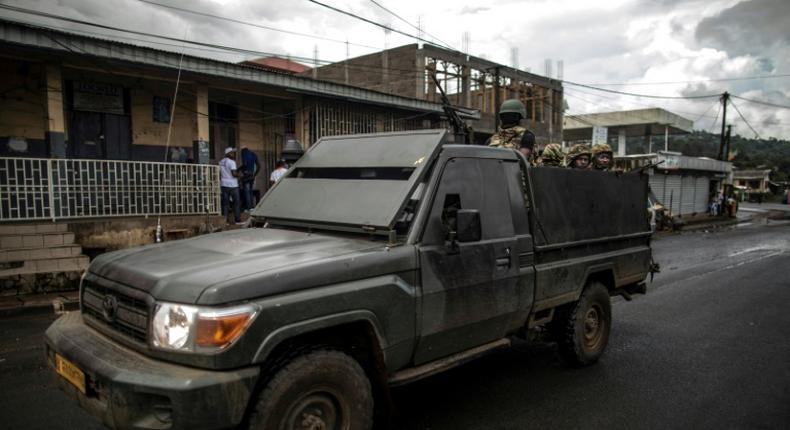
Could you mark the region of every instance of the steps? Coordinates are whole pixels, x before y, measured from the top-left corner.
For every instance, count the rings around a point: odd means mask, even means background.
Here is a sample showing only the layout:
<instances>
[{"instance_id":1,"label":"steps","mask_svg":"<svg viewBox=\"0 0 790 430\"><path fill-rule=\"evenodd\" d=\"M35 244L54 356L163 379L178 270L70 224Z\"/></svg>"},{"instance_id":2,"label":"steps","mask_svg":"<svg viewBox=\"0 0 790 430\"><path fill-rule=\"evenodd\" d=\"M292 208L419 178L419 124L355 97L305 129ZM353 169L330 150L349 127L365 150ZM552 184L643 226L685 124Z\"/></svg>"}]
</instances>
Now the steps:
<instances>
[{"instance_id":1,"label":"steps","mask_svg":"<svg viewBox=\"0 0 790 430\"><path fill-rule=\"evenodd\" d=\"M89 258L82 254L82 247L75 243L75 234L68 231L68 225L63 223L0 225L0 295L6 295L12 292L19 294L66 289L78 278L80 273L88 267Z\"/></svg>"}]
</instances>

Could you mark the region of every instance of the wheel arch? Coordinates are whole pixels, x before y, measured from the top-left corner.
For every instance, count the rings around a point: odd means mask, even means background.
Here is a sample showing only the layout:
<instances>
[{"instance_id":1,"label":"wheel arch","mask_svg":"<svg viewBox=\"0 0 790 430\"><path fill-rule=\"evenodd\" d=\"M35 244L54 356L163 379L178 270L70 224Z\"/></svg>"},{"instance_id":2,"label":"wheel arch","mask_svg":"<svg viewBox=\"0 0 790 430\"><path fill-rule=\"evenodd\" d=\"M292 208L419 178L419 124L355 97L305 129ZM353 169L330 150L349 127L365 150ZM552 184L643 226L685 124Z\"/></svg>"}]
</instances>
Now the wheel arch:
<instances>
[{"instance_id":1,"label":"wheel arch","mask_svg":"<svg viewBox=\"0 0 790 430\"><path fill-rule=\"evenodd\" d=\"M254 363L262 366L262 375L259 382L259 386L265 385L269 377L291 359L313 349L325 348L338 350L347 354L360 364L370 381L377 401L377 414L386 414L391 410L392 404L387 383L388 376L385 353L388 343L376 315L369 310L354 310L303 321L281 327L270 334L261 344L254 358Z\"/></svg>"}]
</instances>

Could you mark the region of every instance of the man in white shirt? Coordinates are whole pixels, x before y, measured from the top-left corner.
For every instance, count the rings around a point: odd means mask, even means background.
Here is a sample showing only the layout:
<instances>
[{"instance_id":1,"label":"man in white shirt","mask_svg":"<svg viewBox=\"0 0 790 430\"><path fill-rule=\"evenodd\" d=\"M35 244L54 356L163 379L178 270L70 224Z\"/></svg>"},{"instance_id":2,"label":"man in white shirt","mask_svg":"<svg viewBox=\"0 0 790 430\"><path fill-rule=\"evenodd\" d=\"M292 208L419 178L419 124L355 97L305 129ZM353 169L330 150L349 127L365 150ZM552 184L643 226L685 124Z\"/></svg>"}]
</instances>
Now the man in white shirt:
<instances>
[{"instance_id":1,"label":"man in white shirt","mask_svg":"<svg viewBox=\"0 0 790 430\"><path fill-rule=\"evenodd\" d=\"M285 161L281 159L277 161L275 167L277 168L270 174L270 186L272 186L277 182L284 176L288 169L287 169Z\"/></svg>"},{"instance_id":2,"label":"man in white shirt","mask_svg":"<svg viewBox=\"0 0 790 430\"><path fill-rule=\"evenodd\" d=\"M240 175L235 161L236 155L235 148L229 147L225 149L225 157L219 163L220 168L221 190L221 201L222 215L227 219L230 201L233 201L234 213L234 218L237 225L242 224L240 210L240 197L238 179Z\"/></svg>"}]
</instances>

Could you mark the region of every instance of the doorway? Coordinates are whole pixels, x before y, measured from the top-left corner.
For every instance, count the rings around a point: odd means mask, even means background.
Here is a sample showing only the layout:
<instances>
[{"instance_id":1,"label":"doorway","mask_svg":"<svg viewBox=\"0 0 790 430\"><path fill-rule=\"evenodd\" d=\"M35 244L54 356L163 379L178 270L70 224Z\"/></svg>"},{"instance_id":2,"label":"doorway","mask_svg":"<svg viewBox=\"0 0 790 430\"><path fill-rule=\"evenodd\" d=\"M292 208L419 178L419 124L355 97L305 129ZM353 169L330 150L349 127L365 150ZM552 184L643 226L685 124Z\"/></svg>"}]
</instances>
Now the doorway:
<instances>
[{"instance_id":1,"label":"doorway","mask_svg":"<svg viewBox=\"0 0 790 430\"><path fill-rule=\"evenodd\" d=\"M129 160L131 153L131 118L127 115L122 115L94 112L78 111L71 111L70 120L70 127L68 147L69 157L83 159L98 159Z\"/></svg>"}]
</instances>

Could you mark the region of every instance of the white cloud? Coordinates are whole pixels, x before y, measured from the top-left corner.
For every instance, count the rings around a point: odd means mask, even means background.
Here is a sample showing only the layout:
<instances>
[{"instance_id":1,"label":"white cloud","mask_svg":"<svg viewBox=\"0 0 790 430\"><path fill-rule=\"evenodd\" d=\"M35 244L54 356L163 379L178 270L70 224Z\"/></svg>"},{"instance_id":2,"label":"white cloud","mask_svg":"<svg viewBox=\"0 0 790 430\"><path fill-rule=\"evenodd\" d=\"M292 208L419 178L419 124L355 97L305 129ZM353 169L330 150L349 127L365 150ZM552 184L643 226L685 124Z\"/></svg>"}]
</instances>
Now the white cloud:
<instances>
[{"instance_id":1,"label":"white cloud","mask_svg":"<svg viewBox=\"0 0 790 430\"><path fill-rule=\"evenodd\" d=\"M519 47L519 66L542 74L544 59L564 60L566 80L585 83L628 83L632 86L606 86L613 89L637 93L679 96L725 92L790 106L789 78L734 81L714 81L665 85L643 85L652 82L694 81L790 73L790 33L785 28L790 19L790 3L786 0L660 0L623 0L600 2L569 0L501 1L484 5L468 0L441 2L377 0L383 5L415 25L419 19L428 39L431 35L459 49L464 31L471 34L470 52L508 65L512 47ZM334 61L345 59L348 39L351 57L375 51L357 44L380 48L415 43L413 39L394 33L386 35L383 30L306 1L281 2L252 0L196 0L188 3L170 0L154 0L176 6L341 41L340 43L274 32L158 7L135 0L14 0L11 4L110 25L178 37L188 34L190 39L304 58L308 62L317 46L319 58ZM695 119L709 109L698 124L709 128L716 111L710 108L714 100L663 100L628 97L565 86L572 113L656 106ZM790 137L790 111L735 100L751 124L764 136ZM418 32L367 0L322 0L329 4L413 34ZM735 120L736 131L749 136L748 128L739 118ZM242 59L238 54L220 57L233 62ZM80 26L46 21L72 29ZM214 53L192 51L196 54L218 56ZM3 11L9 17L23 17ZM163 50L175 48L153 45Z\"/></svg>"}]
</instances>

